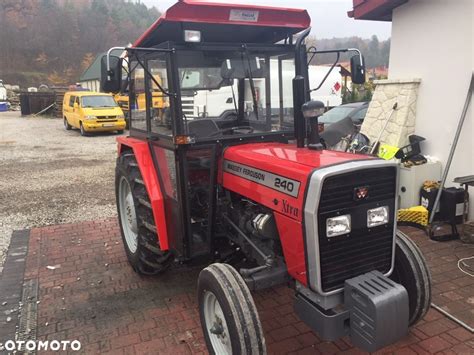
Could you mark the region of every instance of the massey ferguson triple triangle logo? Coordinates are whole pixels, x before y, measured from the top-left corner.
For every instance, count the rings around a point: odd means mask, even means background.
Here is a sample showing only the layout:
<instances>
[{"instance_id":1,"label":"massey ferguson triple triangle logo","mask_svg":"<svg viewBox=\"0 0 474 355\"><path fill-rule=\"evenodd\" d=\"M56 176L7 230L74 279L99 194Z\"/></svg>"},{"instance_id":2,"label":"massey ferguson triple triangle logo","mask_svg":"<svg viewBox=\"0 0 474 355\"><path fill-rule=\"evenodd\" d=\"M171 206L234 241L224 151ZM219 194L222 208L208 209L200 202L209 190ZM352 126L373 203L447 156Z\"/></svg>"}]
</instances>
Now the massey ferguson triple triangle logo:
<instances>
[{"instance_id":1,"label":"massey ferguson triple triangle logo","mask_svg":"<svg viewBox=\"0 0 474 355\"><path fill-rule=\"evenodd\" d=\"M360 187L356 187L354 190L354 199L355 201L359 201L367 199L369 195L369 187L367 186L364 186Z\"/></svg>"}]
</instances>

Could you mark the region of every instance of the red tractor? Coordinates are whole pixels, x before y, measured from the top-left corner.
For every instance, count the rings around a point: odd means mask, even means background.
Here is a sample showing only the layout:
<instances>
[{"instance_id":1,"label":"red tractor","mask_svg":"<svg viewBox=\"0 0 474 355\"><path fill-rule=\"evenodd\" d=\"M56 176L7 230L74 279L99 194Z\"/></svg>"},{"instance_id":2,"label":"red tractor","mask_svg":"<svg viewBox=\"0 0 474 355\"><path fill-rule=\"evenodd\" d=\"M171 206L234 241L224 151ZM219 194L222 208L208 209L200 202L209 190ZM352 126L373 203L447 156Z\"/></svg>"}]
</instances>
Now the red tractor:
<instances>
[{"instance_id":1,"label":"red tractor","mask_svg":"<svg viewBox=\"0 0 474 355\"><path fill-rule=\"evenodd\" d=\"M367 156L326 150L318 134L317 118L325 107L321 102L310 101L310 91L318 84L308 82L308 58L320 53L313 48L307 49L304 41L310 30L310 18L305 10L185 1L174 5L145 32L121 58L108 55L102 59L102 87L110 93L126 89L130 96L130 136L118 138L118 154L116 170L116 194L121 233L128 258L136 273L154 275L173 269L173 264L204 264L198 282L198 301L202 327L209 352L217 354L265 354L266 345L259 317L250 291L286 284L295 289L295 313L322 337L330 341L348 335L355 345L367 351L374 351L405 336L409 327L421 319L429 308L431 295L429 271L419 249L396 228L398 164ZM353 49L352 66L353 83L364 82L363 57ZM158 118L152 103L158 92L170 106L165 118ZM214 117L198 114L208 106L230 104L232 109ZM145 94L146 109L132 104ZM338 55L351 49L332 51Z\"/></svg>"}]
</instances>

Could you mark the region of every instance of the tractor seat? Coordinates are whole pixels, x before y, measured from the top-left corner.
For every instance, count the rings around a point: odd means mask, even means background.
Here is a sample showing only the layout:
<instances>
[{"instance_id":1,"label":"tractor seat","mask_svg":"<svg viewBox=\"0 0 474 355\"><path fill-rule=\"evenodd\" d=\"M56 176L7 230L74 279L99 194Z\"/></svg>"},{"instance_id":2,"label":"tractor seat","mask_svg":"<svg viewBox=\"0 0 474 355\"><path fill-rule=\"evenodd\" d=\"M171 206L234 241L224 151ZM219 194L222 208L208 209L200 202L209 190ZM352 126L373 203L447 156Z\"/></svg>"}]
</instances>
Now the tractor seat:
<instances>
[{"instance_id":1,"label":"tractor seat","mask_svg":"<svg viewBox=\"0 0 474 355\"><path fill-rule=\"evenodd\" d=\"M188 130L189 134L193 134L198 138L210 137L209 136L219 131L220 130L215 121L210 119L194 119L196 120L189 121L188 124Z\"/></svg>"}]
</instances>

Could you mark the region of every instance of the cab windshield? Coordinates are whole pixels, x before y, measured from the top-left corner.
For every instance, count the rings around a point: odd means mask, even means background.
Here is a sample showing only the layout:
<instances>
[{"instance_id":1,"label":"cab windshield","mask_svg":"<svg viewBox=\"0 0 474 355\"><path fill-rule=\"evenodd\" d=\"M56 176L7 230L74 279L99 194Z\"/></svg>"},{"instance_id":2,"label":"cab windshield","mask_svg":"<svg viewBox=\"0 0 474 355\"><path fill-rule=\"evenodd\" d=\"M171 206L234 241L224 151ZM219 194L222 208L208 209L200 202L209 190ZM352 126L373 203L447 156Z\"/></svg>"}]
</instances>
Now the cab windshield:
<instances>
[{"instance_id":1,"label":"cab windshield","mask_svg":"<svg viewBox=\"0 0 474 355\"><path fill-rule=\"evenodd\" d=\"M194 135L197 140L218 138L224 136L258 134L273 132L287 132L293 130L293 105L292 80L295 75L295 67L293 51L268 53L256 50L240 50L233 51L221 50L203 51L181 50L178 54L178 72L182 106L182 115L183 127L186 134Z\"/></svg>"},{"instance_id":2,"label":"cab windshield","mask_svg":"<svg viewBox=\"0 0 474 355\"><path fill-rule=\"evenodd\" d=\"M93 96L86 96L82 97L82 107L85 108L95 108L112 107L116 107L118 106L112 96L105 95L101 96L99 95L95 95Z\"/></svg>"}]
</instances>

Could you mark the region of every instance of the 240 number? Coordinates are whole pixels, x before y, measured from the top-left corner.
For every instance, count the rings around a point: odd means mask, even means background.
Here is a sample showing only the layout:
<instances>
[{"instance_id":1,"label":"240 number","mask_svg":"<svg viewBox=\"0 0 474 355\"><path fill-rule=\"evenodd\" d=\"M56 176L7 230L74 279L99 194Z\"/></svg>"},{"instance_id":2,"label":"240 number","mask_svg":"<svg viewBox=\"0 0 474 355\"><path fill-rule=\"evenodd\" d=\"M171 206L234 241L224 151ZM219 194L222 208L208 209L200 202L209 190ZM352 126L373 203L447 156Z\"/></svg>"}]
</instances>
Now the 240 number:
<instances>
[{"instance_id":1,"label":"240 number","mask_svg":"<svg viewBox=\"0 0 474 355\"><path fill-rule=\"evenodd\" d=\"M275 187L281 189L285 190L289 192L293 192L294 188L294 184L293 182L278 178L275 178L275 184L274 182Z\"/></svg>"}]
</instances>

